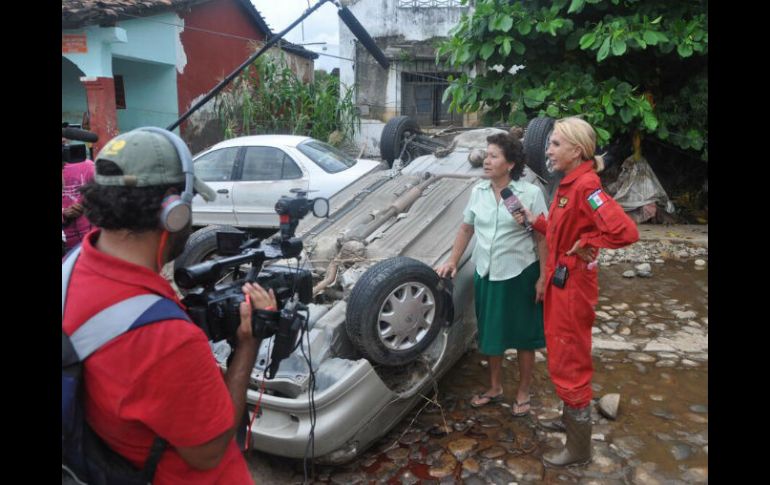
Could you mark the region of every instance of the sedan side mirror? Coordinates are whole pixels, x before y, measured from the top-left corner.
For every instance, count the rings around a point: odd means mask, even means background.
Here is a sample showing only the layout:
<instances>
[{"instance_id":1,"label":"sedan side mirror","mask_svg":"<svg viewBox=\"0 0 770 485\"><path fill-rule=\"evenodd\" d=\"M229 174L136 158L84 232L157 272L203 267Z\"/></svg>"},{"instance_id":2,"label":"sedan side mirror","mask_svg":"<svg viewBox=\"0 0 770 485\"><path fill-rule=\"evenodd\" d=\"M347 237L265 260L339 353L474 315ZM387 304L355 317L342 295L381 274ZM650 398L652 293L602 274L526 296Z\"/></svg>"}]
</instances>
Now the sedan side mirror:
<instances>
[{"instance_id":1,"label":"sedan side mirror","mask_svg":"<svg viewBox=\"0 0 770 485\"><path fill-rule=\"evenodd\" d=\"M314 216L318 218L323 218L328 217L329 209L329 203L327 199L323 198L317 198L313 200L313 204L312 211Z\"/></svg>"}]
</instances>

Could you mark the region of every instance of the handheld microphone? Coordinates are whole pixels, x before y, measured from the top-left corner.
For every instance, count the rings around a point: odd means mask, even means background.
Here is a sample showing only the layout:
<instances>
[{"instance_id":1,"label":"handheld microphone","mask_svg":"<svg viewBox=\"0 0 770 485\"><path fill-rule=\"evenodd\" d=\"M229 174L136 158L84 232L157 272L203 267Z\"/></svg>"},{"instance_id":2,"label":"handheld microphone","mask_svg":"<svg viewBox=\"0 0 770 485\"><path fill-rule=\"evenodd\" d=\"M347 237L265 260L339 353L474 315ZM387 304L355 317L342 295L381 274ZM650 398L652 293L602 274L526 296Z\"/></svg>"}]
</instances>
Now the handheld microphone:
<instances>
[{"instance_id":1,"label":"handheld microphone","mask_svg":"<svg viewBox=\"0 0 770 485\"><path fill-rule=\"evenodd\" d=\"M98 141L98 136L96 133L86 130L76 128L68 127L62 127L62 137L68 139L86 142L90 143L94 143Z\"/></svg>"},{"instance_id":2,"label":"handheld microphone","mask_svg":"<svg viewBox=\"0 0 770 485\"><path fill-rule=\"evenodd\" d=\"M523 207L520 200L513 193L510 188L506 187L500 193L504 204L509 212L509 213L514 214L514 213L523 212ZM531 223L527 220L526 216L522 213L524 217L523 224L527 232L532 232L532 227Z\"/></svg>"}]
</instances>

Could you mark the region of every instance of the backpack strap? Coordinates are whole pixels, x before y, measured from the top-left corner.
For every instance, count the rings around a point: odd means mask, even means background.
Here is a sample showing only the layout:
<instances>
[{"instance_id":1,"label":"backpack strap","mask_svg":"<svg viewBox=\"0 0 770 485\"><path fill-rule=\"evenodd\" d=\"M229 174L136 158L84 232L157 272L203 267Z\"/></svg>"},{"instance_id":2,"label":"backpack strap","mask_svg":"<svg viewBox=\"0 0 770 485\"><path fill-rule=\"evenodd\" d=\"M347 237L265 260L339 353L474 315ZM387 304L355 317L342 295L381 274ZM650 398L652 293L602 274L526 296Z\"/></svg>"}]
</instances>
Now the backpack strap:
<instances>
[{"instance_id":1,"label":"backpack strap","mask_svg":"<svg viewBox=\"0 0 770 485\"><path fill-rule=\"evenodd\" d=\"M79 256L82 249L80 243L74 247L70 251L65 257L62 263L62 316L63 316L69 282L75 263Z\"/></svg>"}]
</instances>

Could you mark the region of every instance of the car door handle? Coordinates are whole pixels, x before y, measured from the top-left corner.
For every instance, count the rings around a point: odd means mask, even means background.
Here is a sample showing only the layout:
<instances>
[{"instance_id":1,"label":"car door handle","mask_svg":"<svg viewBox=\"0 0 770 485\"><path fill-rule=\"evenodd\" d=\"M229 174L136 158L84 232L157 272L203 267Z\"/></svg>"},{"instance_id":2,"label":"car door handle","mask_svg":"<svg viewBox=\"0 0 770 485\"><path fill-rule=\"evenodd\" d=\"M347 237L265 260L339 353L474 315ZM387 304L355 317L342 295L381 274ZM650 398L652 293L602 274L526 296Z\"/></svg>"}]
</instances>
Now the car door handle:
<instances>
[{"instance_id":1,"label":"car door handle","mask_svg":"<svg viewBox=\"0 0 770 485\"><path fill-rule=\"evenodd\" d=\"M229 190L227 189L219 189L215 192L222 194L228 194L229 192Z\"/></svg>"}]
</instances>

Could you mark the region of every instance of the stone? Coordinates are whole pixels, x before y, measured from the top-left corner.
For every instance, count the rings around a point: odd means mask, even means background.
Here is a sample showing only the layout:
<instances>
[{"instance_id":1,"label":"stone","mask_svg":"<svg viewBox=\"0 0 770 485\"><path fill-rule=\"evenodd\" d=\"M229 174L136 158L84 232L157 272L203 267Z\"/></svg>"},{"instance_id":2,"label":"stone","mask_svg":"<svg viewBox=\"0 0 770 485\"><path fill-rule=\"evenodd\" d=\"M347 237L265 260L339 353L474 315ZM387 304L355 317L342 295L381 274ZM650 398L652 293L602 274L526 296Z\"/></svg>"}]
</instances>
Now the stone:
<instances>
[{"instance_id":1,"label":"stone","mask_svg":"<svg viewBox=\"0 0 770 485\"><path fill-rule=\"evenodd\" d=\"M702 328L701 324L693 320L686 322L687 327L688 326L698 328Z\"/></svg>"},{"instance_id":2,"label":"stone","mask_svg":"<svg viewBox=\"0 0 770 485\"><path fill-rule=\"evenodd\" d=\"M696 317L697 313L696 312L691 310L685 311L674 310L673 312L677 319L684 320L690 320Z\"/></svg>"},{"instance_id":3,"label":"stone","mask_svg":"<svg viewBox=\"0 0 770 485\"><path fill-rule=\"evenodd\" d=\"M602 329L598 327L594 326L592 328L592 335L594 335L602 333Z\"/></svg>"},{"instance_id":4,"label":"stone","mask_svg":"<svg viewBox=\"0 0 770 485\"><path fill-rule=\"evenodd\" d=\"M493 447L487 448L480 452L481 456L486 459L494 459L502 457L506 454L506 450L499 446L491 446Z\"/></svg>"},{"instance_id":5,"label":"stone","mask_svg":"<svg viewBox=\"0 0 770 485\"><path fill-rule=\"evenodd\" d=\"M650 277L652 274L651 269L652 269L650 264L648 263L641 263L643 264L636 265L635 268L635 274L640 277Z\"/></svg>"},{"instance_id":6,"label":"stone","mask_svg":"<svg viewBox=\"0 0 770 485\"><path fill-rule=\"evenodd\" d=\"M481 360L479 363L479 365L483 368L487 368L489 364L487 360Z\"/></svg>"},{"instance_id":7,"label":"stone","mask_svg":"<svg viewBox=\"0 0 770 485\"><path fill-rule=\"evenodd\" d=\"M644 310L637 310L636 313L636 315L641 316L646 316L650 313Z\"/></svg>"},{"instance_id":8,"label":"stone","mask_svg":"<svg viewBox=\"0 0 770 485\"><path fill-rule=\"evenodd\" d=\"M631 329L627 327L623 327L619 332L619 334L623 336L627 336L631 334Z\"/></svg>"},{"instance_id":9,"label":"stone","mask_svg":"<svg viewBox=\"0 0 770 485\"><path fill-rule=\"evenodd\" d=\"M628 350L632 351L636 350L636 346L634 344L623 341L619 341L607 340L599 338L595 338L593 341L593 348L600 350ZM621 340L623 338L618 336Z\"/></svg>"},{"instance_id":10,"label":"stone","mask_svg":"<svg viewBox=\"0 0 770 485\"><path fill-rule=\"evenodd\" d=\"M610 335L615 333L615 329L612 328L607 325L602 325L601 328L603 332Z\"/></svg>"},{"instance_id":11,"label":"stone","mask_svg":"<svg viewBox=\"0 0 770 485\"><path fill-rule=\"evenodd\" d=\"M480 466L477 460L473 458L469 458L465 460L464 460L462 464L463 469L475 474L479 472Z\"/></svg>"},{"instance_id":12,"label":"stone","mask_svg":"<svg viewBox=\"0 0 770 485\"><path fill-rule=\"evenodd\" d=\"M610 321L606 323L606 325L614 330L615 329L620 325L619 322L614 321Z\"/></svg>"},{"instance_id":13,"label":"stone","mask_svg":"<svg viewBox=\"0 0 770 485\"><path fill-rule=\"evenodd\" d=\"M449 451L458 461L462 461L466 459L470 453L478 444L477 440L470 438L462 438L457 440L450 442L447 447Z\"/></svg>"},{"instance_id":14,"label":"stone","mask_svg":"<svg viewBox=\"0 0 770 485\"><path fill-rule=\"evenodd\" d=\"M652 341L647 344L643 349L644 352L674 352L676 349L669 345L658 341Z\"/></svg>"},{"instance_id":15,"label":"stone","mask_svg":"<svg viewBox=\"0 0 770 485\"><path fill-rule=\"evenodd\" d=\"M505 465L512 474L515 480L528 482L541 481L544 475L544 467L542 462L538 459L530 455L525 455L509 458L505 461Z\"/></svg>"},{"instance_id":16,"label":"stone","mask_svg":"<svg viewBox=\"0 0 770 485\"><path fill-rule=\"evenodd\" d=\"M629 305L626 303L617 303L612 305L613 309L621 311L624 311L629 309Z\"/></svg>"},{"instance_id":17,"label":"stone","mask_svg":"<svg viewBox=\"0 0 770 485\"><path fill-rule=\"evenodd\" d=\"M606 321L611 320L612 318L609 314L603 311L598 311L594 313L596 313L596 317Z\"/></svg>"},{"instance_id":18,"label":"stone","mask_svg":"<svg viewBox=\"0 0 770 485\"><path fill-rule=\"evenodd\" d=\"M688 483L708 483L708 467L695 467L689 468L686 472L682 474L682 478Z\"/></svg>"},{"instance_id":19,"label":"stone","mask_svg":"<svg viewBox=\"0 0 770 485\"><path fill-rule=\"evenodd\" d=\"M699 413L708 413L708 407L707 405L699 404L694 404L689 407L689 408L692 412Z\"/></svg>"},{"instance_id":20,"label":"stone","mask_svg":"<svg viewBox=\"0 0 770 485\"><path fill-rule=\"evenodd\" d=\"M509 472L505 469L500 467L493 467L488 470L485 475L488 480L495 484L508 484L515 481L515 477Z\"/></svg>"},{"instance_id":21,"label":"stone","mask_svg":"<svg viewBox=\"0 0 770 485\"><path fill-rule=\"evenodd\" d=\"M617 448L621 456L628 458L636 455L638 451L644 448L644 442L639 438L635 436L625 436L623 437L613 438L611 448L614 446Z\"/></svg>"},{"instance_id":22,"label":"stone","mask_svg":"<svg viewBox=\"0 0 770 485\"><path fill-rule=\"evenodd\" d=\"M693 452L692 447L684 443L676 443L671 447L670 451L671 453L677 461L685 460L691 456Z\"/></svg>"},{"instance_id":23,"label":"stone","mask_svg":"<svg viewBox=\"0 0 770 485\"><path fill-rule=\"evenodd\" d=\"M631 398L630 403L632 405L638 407L642 405L642 401L640 399L633 397L635 398Z\"/></svg>"},{"instance_id":24,"label":"stone","mask_svg":"<svg viewBox=\"0 0 770 485\"><path fill-rule=\"evenodd\" d=\"M331 476L331 483L337 485L352 485L364 483L366 478L362 473L347 472L345 473L336 474Z\"/></svg>"},{"instance_id":25,"label":"stone","mask_svg":"<svg viewBox=\"0 0 770 485\"><path fill-rule=\"evenodd\" d=\"M431 476L437 478L441 478L453 475L455 467L457 462L455 460L451 455L445 453L441 455L441 456L436 466L429 468L428 473Z\"/></svg>"},{"instance_id":26,"label":"stone","mask_svg":"<svg viewBox=\"0 0 770 485\"><path fill-rule=\"evenodd\" d=\"M701 267L706 265L706 261L705 261L702 259L698 259L693 263L697 266L701 266Z\"/></svg>"},{"instance_id":27,"label":"stone","mask_svg":"<svg viewBox=\"0 0 770 485\"><path fill-rule=\"evenodd\" d=\"M636 362L635 365L637 369L638 372L643 375L648 373L648 369L641 363Z\"/></svg>"},{"instance_id":28,"label":"stone","mask_svg":"<svg viewBox=\"0 0 770 485\"><path fill-rule=\"evenodd\" d=\"M419 477L415 476L410 470L406 470L398 477L400 485L414 485L420 482Z\"/></svg>"},{"instance_id":29,"label":"stone","mask_svg":"<svg viewBox=\"0 0 770 485\"><path fill-rule=\"evenodd\" d=\"M666 398L664 396L657 394L652 394L648 397L652 400L658 402L662 401Z\"/></svg>"},{"instance_id":30,"label":"stone","mask_svg":"<svg viewBox=\"0 0 770 485\"><path fill-rule=\"evenodd\" d=\"M390 459L395 462L400 461L407 459L410 451L406 448L399 448L386 452L386 456Z\"/></svg>"},{"instance_id":31,"label":"stone","mask_svg":"<svg viewBox=\"0 0 770 485\"><path fill-rule=\"evenodd\" d=\"M662 264L666 262L662 259L655 259L654 262L658 264Z\"/></svg>"},{"instance_id":32,"label":"stone","mask_svg":"<svg viewBox=\"0 0 770 485\"><path fill-rule=\"evenodd\" d=\"M624 272L623 271L622 276L625 278L632 278L636 276L635 272L632 270L628 270Z\"/></svg>"},{"instance_id":33,"label":"stone","mask_svg":"<svg viewBox=\"0 0 770 485\"><path fill-rule=\"evenodd\" d=\"M591 435L591 439L594 441L600 441L604 442L606 439L605 434L599 433L594 433Z\"/></svg>"},{"instance_id":34,"label":"stone","mask_svg":"<svg viewBox=\"0 0 770 485\"><path fill-rule=\"evenodd\" d=\"M628 354L628 357L632 360L638 362L643 362L648 363L656 361L656 358L644 353L633 352Z\"/></svg>"},{"instance_id":35,"label":"stone","mask_svg":"<svg viewBox=\"0 0 770 485\"><path fill-rule=\"evenodd\" d=\"M535 361L539 363L540 362L544 362L546 361L546 357L540 351L536 351L535 354Z\"/></svg>"},{"instance_id":36,"label":"stone","mask_svg":"<svg viewBox=\"0 0 770 485\"><path fill-rule=\"evenodd\" d=\"M699 365L698 363L688 359L682 359L681 363L686 366L689 367L698 367Z\"/></svg>"},{"instance_id":37,"label":"stone","mask_svg":"<svg viewBox=\"0 0 770 485\"><path fill-rule=\"evenodd\" d=\"M656 362L655 366L659 368L671 368L676 366L676 361L670 360L663 360Z\"/></svg>"},{"instance_id":38,"label":"stone","mask_svg":"<svg viewBox=\"0 0 770 485\"><path fill-rule=\"evenodd\" d=\"M664 331L668 329L667 325L663 323L652 323L654 324L649 324L645 325L645 328L650 330L659 331Z\"/></svg>"},{"instance_id":39,"label":"stone","mask_svg":"<svg viewBox=\"0 0 770 485\"><path fill-rule=\"evenodd\" d=\"M658 408L656 408L651 411L651 414L657 417L658 417L669 420L675 419L675 415L674 415L670 412L664 409Z\"/></svg>"},{"instance_id":40,"label":"stone","mask_svg":"<svg viewBox=\"0 0 770 485\"><path fill-rule=\"evenodd\" d=\"M612 393L604 396L600 399L598 404L601 414L610 419L615 420L617 416L619 406L620 398L620 394L616 393Z\"/></svg>"},{"instance_id":41,"label":"stone","mask_svg":"<svg viewBox=\"0 0 770 485\"><path fill-rule=\"evenodd\" d=\"M687 412L689 413L685 413L685 417L689 420L695 423L701 424L705 424L708 423L708 418L705 417L699 414L691 413Z\"/></svg>"}]
</instances>

